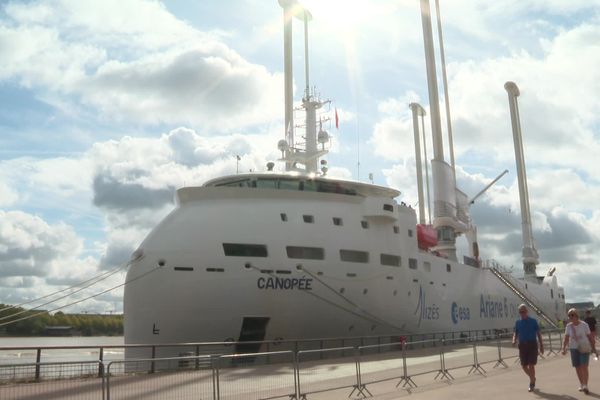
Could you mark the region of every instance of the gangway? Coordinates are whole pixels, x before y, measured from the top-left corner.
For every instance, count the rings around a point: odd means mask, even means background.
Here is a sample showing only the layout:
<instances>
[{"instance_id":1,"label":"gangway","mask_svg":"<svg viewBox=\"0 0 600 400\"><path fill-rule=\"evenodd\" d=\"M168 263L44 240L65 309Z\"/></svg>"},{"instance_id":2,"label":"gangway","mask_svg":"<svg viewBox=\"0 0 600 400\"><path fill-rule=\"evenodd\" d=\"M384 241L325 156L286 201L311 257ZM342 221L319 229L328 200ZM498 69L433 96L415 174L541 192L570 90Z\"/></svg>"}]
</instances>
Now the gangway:
<instances>
[{"instance_id":1,"label":"gangway","mask_svg":"<svg viewBox=\"0 0 600 400\"><path fill-rule=\"evenodd\" d=\"M537 305L539 302L533 295L524 293L518 286L516 283L516 279L512 277L509 273L504 273L496 266L493 265L485 268L489 270L503 283L520 298L522 299L524 303L532 309L552 328L559 328L558 324Z\"/></svg>"}]
</instances>

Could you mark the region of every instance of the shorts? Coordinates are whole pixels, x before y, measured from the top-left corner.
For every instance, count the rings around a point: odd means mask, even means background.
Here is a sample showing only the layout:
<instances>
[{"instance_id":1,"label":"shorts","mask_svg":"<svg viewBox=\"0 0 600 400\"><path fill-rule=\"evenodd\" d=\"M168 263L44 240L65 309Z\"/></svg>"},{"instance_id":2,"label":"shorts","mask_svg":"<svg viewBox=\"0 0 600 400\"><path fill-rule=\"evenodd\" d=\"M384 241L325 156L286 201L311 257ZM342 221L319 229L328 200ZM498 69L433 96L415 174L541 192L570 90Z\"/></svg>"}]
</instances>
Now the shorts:
<instances>
[{"instance_id":1,"label":"shorts","mask_svg":"<svg viewBox=\"0 0 600 400\"><path fill-rule=\"evenodd\" d=\"M530 341L528 342L519 342L519 356L522 366L529 365L537 365L538 348L537 341Z\"/></svg>"},{"instance_id":2,"label":"shorts","mask_svg":"<svg viewBox=\"0 0 600 400\"><path fill-rule=\"evenodd\" d=\"M573 368L574 367L582 366L586 366L590 363L589 362L590 353L582 353L580 352L576 349L570 349L571 360Z\"/></svg>"}]
</instances>

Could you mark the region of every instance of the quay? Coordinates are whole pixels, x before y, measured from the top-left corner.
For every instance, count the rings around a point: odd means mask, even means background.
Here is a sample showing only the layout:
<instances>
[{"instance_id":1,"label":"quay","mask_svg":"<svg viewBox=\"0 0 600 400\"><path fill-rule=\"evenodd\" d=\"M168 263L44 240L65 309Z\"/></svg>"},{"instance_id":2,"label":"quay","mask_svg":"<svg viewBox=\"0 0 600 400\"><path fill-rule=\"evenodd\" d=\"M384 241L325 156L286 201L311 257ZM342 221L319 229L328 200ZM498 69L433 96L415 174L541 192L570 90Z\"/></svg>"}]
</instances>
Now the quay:
<instances>
[{"instance_id":1,"label":"quay","mask_svg":"<svg viewBox=\"0 0 600 400\"><path fill-rule=\"evenodd\" d=\"M524 397L558 399L600 398L600 362L590 360L590 395L577 392L578 383L569 358L558 353L561 340L561 332L548 332L545 342L547 352L539 361L537 371L537 387L534 393L527 393L528 381L519 364L517 349L511 346L509 334L456 340L442 339L399 343L395 342L351 347L340 347L294 351L288 350L246 354L220 354L132 360L58 362L0 365L0 399L5 400L126 400L141 399L160 400L198 400L293 399L302 400L361 399L368 398L384 400L398 399L481 398L488 400Z\"/></svg>"}]
</instances>

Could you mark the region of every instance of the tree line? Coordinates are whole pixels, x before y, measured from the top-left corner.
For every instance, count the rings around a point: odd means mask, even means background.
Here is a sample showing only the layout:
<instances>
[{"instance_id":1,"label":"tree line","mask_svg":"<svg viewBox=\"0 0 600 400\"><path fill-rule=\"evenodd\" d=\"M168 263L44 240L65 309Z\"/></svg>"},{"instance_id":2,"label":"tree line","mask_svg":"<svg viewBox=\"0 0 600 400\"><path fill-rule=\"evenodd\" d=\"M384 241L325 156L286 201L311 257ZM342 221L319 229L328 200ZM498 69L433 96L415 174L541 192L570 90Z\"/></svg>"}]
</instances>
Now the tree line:
<instances>
[{"instance_id":1,"label":"tree line","mask_svg":"<svg viewBox=\"0 0 600 400\"><path fill-rule=\"evenodd\" d=\"M43 312L39 315L16 322L5 325L0 327L0 334L12 336L39 336L44 335L47 327L60 326L68 326L72 327L76 334L87 336L114 336L123 335L123 315L119 314L110 315L94 314L66 314L60 311L53 314ZM26 317L42 312L39 310L26 310L18 307L5 310L0 312L0 325L11 321L12 320ZM11 315L24 312L12 318L4 318ZM0 304L0 310L10 306Z\"/></svg>"}]
</instances>

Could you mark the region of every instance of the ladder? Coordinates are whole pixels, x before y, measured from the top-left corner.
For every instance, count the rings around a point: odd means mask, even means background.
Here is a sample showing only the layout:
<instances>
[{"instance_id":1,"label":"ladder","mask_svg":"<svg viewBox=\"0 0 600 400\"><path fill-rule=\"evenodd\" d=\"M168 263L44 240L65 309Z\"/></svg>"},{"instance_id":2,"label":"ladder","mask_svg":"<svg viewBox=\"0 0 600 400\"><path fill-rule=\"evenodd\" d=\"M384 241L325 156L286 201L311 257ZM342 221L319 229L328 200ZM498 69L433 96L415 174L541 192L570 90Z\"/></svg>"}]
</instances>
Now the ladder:
<instances>
[{"instance_id":1,"label":"ladder","mask_svg":"<svg viewBox=\"0 0 600 400\"><path fill-rule=\"evenodd\" d=\"M518 286L515 279L510 274L501 272L496 266L490 266L492 267L484 268L489 270L502 282L521 299L527 305L533 310L551 327L555 328L559 328L558 324L539 307L535 304L541 302L532 295L524 293Z\"/></svg>"}]
</instances>

